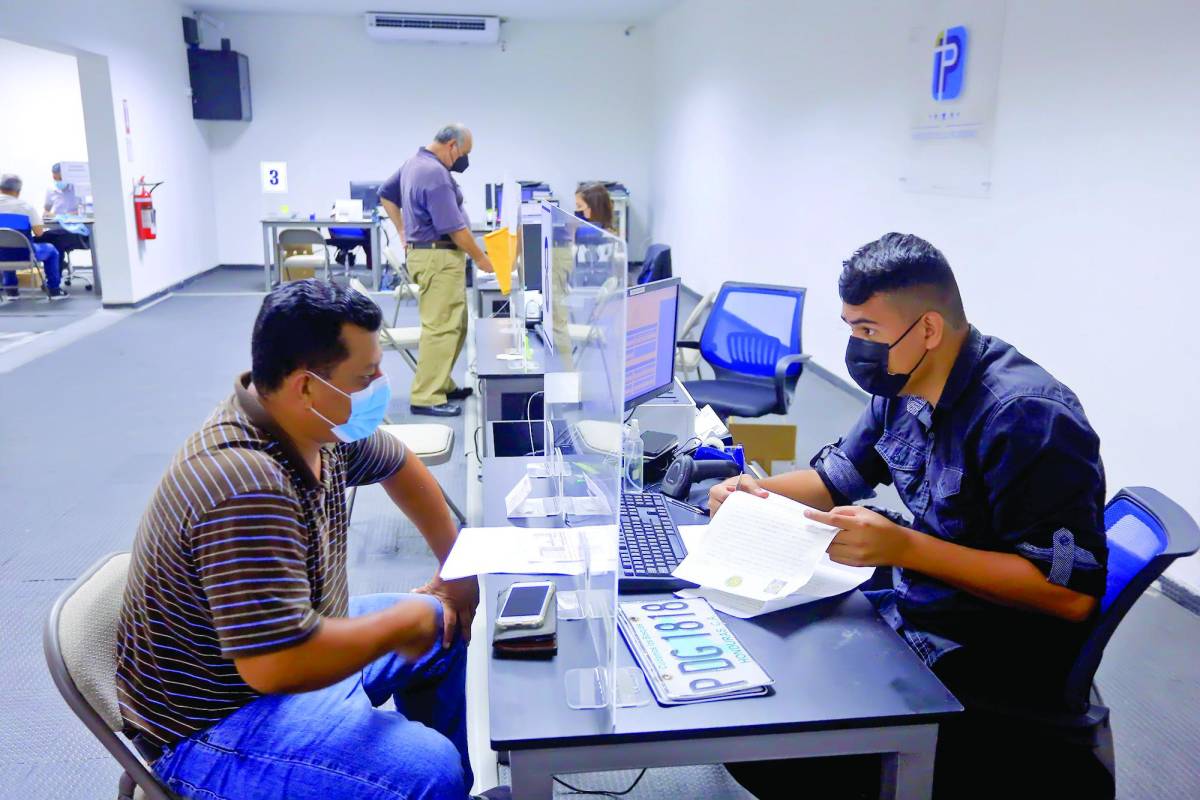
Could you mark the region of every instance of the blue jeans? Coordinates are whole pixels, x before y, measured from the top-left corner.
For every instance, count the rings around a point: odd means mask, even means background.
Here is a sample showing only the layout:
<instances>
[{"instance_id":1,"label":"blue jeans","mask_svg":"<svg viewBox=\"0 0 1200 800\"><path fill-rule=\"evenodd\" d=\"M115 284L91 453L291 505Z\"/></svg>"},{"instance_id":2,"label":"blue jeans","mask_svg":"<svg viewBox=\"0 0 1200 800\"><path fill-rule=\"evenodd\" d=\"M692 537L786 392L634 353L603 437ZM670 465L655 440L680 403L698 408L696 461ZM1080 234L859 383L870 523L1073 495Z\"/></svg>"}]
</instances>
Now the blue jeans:
<instances>
[{"instance_id":1,"label":"blue jeans","mask_svg":"<svg viewBox=\"0 0 1200 800\"><path fill-rule=\"evenodd\" d=\"M285 797L289 800L464 800L473 781L467 753L465 689L466 646L460 641L446 651L439 642L419 660L407 664L399 654L385 656L336 684L317 691L288 695L267 695L253 701L210 728L172 746L154 763L154 771L171 790L185 797L206 800L237 800L250 797ZM407 599L437 600L424 595L378 594L350 598L350 616L364 615ZM378 708L390 697L394 697L396 712Z\"/></svg>"},{"instance_id":2,"label":"blue jeans","mask_svg":"<svg viewBox=\"0 0 1200 800\"><path fill-rule=\"evenodd\" d=\"M34 242L33 246L36 256L43 264L46 276L47 286L52 289L58 288L60 284L60 253L52 244ZM18 283L16 272L11 270L2 272L2 283L4 287L16 287Z\"/></svg>"}]
</instances>

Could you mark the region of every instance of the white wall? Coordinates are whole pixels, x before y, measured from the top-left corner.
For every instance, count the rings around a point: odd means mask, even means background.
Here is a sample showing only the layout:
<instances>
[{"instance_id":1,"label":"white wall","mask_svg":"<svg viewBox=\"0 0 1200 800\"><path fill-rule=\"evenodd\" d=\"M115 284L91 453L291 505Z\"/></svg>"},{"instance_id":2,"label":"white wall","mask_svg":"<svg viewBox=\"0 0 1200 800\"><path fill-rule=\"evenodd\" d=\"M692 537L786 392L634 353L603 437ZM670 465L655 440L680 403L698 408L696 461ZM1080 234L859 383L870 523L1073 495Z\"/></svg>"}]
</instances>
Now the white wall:
<instances>
[{"instance_id":1,"label":"white wall","mask_svg":"<svg viewBox=\"0 0 1200 800\"><path fill-rule=\"evenodd\" d=\"M211 168L206 144L191 114L188 72L180 20L185 11L178 3L161 0L113 0L103 3L75 0L47 3L36 0L7 0L0 8L0 34L9 39L77 54L96 209L98 241L105 303L133 303L216 264ZM132 218L131 184L141 175L166 182L154 195L159 221L158 239L143 243L136 240ZM134 158L127 159L122 101L129 100ZM40 91L38 74L24 71L33 92ZM53 124L51 120L37 119L30 123L37 129Z\"/></svg>"},{"instance_id":2,"label":"white wall","mask_svg":"<svg viewBox=\"0 0 1200 800\"><path fill-rule=\"evenodd\" d=\"M651 137L648 110L649 35L636 31L627 38L618 24L512 23L502 26L507 48L383 43L368 39L360 16L329 17L288 15L221 14L224 36L249 58L254 119L249 123L205 122L212 153L221 263L262 263L261 215L285 202L293 213L326 212L336 198L347 197L349 180L385 179L447 122L462 121L474 131L475 142L468 171L459 177L468 213L475 222L484 219L483 183L505 178L547 180L563 203L573 208L573 190L580 179L621 179L632 192L634 210L631 258L644 253ZM286 196L261 194L259 161L287 161L290 193Z\"/></svg>"},{"instance_id":3,"label":"white wall","mask_svg":"<svg viewBox=\"0 0 1200 800\"><path fill-rule=\"evenodd\" d=\"M20 108L23 123L10 117L8 123L0 127L0 173L17 173L25 183L20 197L41 211L46 191L52 186L51 166L58 161L88 161L77 62L73 56L0 39L0 107L8 109ZM36 85L36 91L31 91L31 79Z\"/></svg>"},{"instance_id":4,"label":"white wall","mask_svg":"<svg viewBox=\"0 0 1200 800\"><path fill-rule=\"evenodd\" d=\"M1200 339L1190 329L1200 282L1196 189L1200 184L1200 49L1200 7L1190 0L1066 0L1051 4L1011 0L1005 29L990 198L969 200L907 193L899 187L907 121L904 59L914 12L912 2L797 3L792 0L760 0L743 4L735 15L719 0L691 0L655 23L654 238L672 244L675 268L689 284L704 291L740 277L808 286L804 347L822 364L842 373L846 331L838 319L836 280L842 258L889 229L917 233L941 247L956 270L970 317L982 330L1009 340L1076 390L1101 437L1110 490L1133 483L1159 487L1200 519L1200 482L1196 478L1200 433L1193 421L1200 392ZM1174 566L1169 575L1200 591L1200 558Z\"/></svg>"}]
</instances>

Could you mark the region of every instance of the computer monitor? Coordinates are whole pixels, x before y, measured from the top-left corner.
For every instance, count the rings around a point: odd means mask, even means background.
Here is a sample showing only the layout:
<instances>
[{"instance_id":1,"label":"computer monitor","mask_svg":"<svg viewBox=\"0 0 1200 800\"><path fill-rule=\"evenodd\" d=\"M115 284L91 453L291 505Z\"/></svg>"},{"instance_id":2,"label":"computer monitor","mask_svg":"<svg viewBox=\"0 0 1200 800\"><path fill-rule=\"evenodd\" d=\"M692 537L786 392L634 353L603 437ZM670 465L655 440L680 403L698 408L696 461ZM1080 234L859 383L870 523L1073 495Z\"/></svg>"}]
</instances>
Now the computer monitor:
<instances>
[{"instance_id":1,"label":"computer monitor","mask_svg":"<svg viewBox=\"0 0 1200 800\"><path fill-rule=\"evenodd\" d=\"M379 194L383 181L351 181L350 186L350 199L362 200L364 214L370 216L373 210L380 205Z\"/></svg>"},{"instance_id":2,"label":"computer monitor","mask_svg":"<svg viewBox=\"0 0 1200 800\"><path fill-rule=\"evenodd\" d=\"M541 232L542 228L540 221L522 222L522 233L523 271L522 280L524 289L531 291L542 291L542 266L543 245Z\"/></svg>"},{"instance_id":3,"label":"computer monitor","mask_svg":"<svg viewBox=\"0 0 1200 800\"><path fill-rule=\"evenodd\" d=\"M641 403L665 392L672 386L680 279L676 277L627 288L624 408L627 412Z\"/></svg>"}]
</instances>

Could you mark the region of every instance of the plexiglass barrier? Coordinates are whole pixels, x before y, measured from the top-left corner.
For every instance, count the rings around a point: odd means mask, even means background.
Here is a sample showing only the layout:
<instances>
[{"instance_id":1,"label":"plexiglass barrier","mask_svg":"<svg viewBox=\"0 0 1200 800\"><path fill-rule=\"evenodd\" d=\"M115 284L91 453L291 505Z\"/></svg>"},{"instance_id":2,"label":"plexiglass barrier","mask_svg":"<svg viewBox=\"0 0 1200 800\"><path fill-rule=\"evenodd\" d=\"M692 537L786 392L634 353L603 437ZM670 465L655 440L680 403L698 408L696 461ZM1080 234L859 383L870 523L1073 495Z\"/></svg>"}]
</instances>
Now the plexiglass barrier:
<instances>
[{"instance_id":1,"label":"plexiglass barrier","mask_svg":"<svg viewBox=\"0 0 1200 800\"><path fill-rule=\"evenodd\" d=\"M542 205L544 323L546 334L544 440L546 444L546 469L554 488L564 545L576 549L584 563L573 601L582 621L565 623L588 625L595 662L568 674L567 701L573 708L607 708L610 726L627 677L616 672L618 637L616 622L618 530L622 473L622 423L624 418L626 246L617 236L592 225L555 206ZM563 598L568 610L573 598Z\"/></svg>"}]
</instances>

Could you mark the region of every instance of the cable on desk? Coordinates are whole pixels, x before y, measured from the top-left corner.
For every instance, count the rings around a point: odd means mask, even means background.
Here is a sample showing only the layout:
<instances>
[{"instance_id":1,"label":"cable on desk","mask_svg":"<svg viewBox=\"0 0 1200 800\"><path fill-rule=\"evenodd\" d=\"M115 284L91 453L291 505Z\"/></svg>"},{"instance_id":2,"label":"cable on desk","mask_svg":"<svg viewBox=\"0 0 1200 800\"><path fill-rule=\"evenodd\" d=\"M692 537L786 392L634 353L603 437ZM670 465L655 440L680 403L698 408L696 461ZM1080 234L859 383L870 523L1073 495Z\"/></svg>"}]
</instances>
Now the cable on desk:
<instances>
[{"instance_id":1,"label":"cable on desk","mask_svg":"<svg viewBox=\"0 0 1200 800\"><path fill-rule=\"evenodd\" d=\"M568 795L587 795L608 797L613 798L625 796L632 792L647 772L647 768L643 768L637 777L629 787L622 791L594 790L579 789L564 781L554 776L554 781L570 790Z\"/></svg>"},{"instance_id":2,"label":"cable on desk","mask_svg":"<svg viewBox=\"0 0 1200 800\"><path fill-rule=\"evenodd\" d=\"M482 425L478 425L473 433L474 454L479 466L482 467L482 459L480 453L481 452L480 447L479 435L482 430Z\"/></svg>"},{"instance_id":3,"label":"cable on desk","mask_svg":"<svg viewBox=\"0 0 1200 800\"><path fill-rule=\"evenodd\" d=\"M531 393L527 400L527 420L529 433L530 447L530 451L529 455L533 456L537 454L538 449L534 440L533 428L531 416L532 410L532 402L534 397L538 395L542 395L544 400L544 391L536 391ZM543 417L545 412L543 410Z\"/></svg>"}]
</instances>

